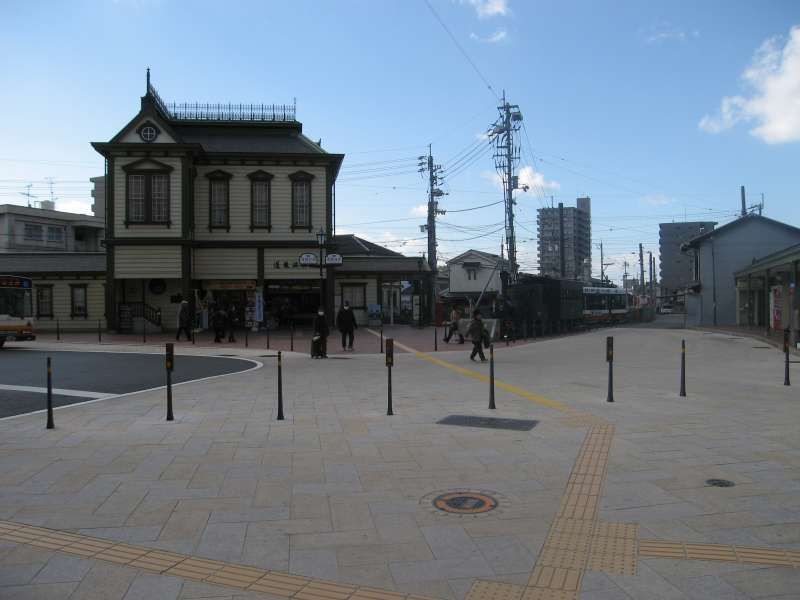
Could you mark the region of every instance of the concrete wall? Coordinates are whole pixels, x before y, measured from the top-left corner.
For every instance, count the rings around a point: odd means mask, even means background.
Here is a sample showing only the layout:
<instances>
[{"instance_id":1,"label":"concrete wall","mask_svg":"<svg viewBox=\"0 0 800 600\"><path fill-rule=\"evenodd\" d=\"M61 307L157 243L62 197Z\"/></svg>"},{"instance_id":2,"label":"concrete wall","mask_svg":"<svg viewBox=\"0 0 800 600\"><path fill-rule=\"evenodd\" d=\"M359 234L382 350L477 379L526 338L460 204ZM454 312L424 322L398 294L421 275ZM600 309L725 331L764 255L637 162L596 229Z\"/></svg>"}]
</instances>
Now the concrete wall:
<instances>
[{"instance_id":1,"label":"concrete wall","mask_svg":"<svg viewBox=\"0 0 800 600\"><path fill-rule=\"evenodd\" d=\"M714 325L714 290L716 286L716 325L735 325L737 320L736 291L734 273L750 265L753 261L794 244L800 243L800 232L795 232L770 222L755 218L751 221L721 232L704 241L698 251L700 256L700 273L701 289L696 300L688 301L689 313L688 322L697 325Z\"/></svg>"}]
</instances>

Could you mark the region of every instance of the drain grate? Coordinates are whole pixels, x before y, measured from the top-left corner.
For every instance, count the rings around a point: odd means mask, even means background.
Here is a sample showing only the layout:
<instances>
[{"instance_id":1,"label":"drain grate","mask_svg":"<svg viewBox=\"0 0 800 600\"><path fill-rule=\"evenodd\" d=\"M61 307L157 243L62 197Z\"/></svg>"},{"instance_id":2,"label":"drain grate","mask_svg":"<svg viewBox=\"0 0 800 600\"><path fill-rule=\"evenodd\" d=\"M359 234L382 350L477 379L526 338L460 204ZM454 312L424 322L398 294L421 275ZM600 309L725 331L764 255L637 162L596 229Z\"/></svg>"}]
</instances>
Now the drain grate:
<instances>
[{"instance_id":1,"label":"drain grate","mask_svg":"<svg viewBox=\"0 0 800 600\"><path fill-rule=\"evenodd\" d=\"M732 487L735 485L733 481L722 479L710 479L706 481L706 485L713 487Z\"/></svg>"},{"instance_id":2,"label":"drain grate","mask_svg":"<svg viewBox=\"0 0 800 600\"><path fill-rule=\"evenodd\" d=\"M478 514L487 512L495 509L498 505L498 501L493 497L484 493L468 491L456 491L442 494L436 497L433 501L434 507L445 512L457 514Z\"/></svg>"},{"instance_id":3,"label":"drain grate","mask_svg":"<svg viewBox=\"0 0 800 600\"><path fill-rule=\"evenodd\" d=\"M437 424L484 428L495 429L502 429L516 431L531 431L539 422L535 420L533 420L487 417L476 416L472 415L450 415L438 421Z\"/></svg>"}]
</instances>

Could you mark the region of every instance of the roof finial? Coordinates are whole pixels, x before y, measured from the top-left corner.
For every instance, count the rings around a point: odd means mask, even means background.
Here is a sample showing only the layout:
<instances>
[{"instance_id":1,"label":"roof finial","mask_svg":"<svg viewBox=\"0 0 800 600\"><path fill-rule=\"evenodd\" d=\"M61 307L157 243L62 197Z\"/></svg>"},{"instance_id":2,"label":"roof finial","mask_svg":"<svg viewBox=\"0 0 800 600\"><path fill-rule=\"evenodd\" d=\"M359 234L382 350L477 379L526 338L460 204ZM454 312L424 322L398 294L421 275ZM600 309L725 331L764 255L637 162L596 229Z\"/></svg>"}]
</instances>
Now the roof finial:
<instances>
[{"instance_id":1,"label":"roof finial","mask_svg":"<svg viewBox=\"0 0 800 600\"><path fill-rule=\"evenodd\" d=\"M150 82L150 69L148 66L146 69L146 84L147 90L146 88L146 93L149 93L150 87L151 87Z\"/></svg>"}]
</instances>

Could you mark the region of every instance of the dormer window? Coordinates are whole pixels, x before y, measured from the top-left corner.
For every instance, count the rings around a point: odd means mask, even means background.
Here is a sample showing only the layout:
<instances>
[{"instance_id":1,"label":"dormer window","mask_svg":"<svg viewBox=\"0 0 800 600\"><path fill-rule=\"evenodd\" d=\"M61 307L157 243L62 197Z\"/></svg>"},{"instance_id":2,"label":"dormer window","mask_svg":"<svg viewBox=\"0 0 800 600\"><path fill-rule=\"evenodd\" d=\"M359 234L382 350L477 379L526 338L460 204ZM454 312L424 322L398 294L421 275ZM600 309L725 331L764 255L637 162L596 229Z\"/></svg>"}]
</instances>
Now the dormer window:
<instances>
[{"instance_id":1,"label":"dormer window","mask_svg":"<svg viewBox=\"0 0 800 600\"><path fill-rule=\"evenodd\" d=\"M292 223L291 227L292 231L299 229L306 229L310 232L312 229L311 210L312 206L311 199L311 183L314 177L313 175L304 171L298 171L289 176L292 182Z\"/></svg>"},{"instance_id":2,"label":"dormer window","mask_svg":"<svg viewBox=\"0 0 800 600\"><path fill-rule=\"evenodd\" d=\"M146 159L122 167L126 172L126 213L125 226L134 225L149 224L170 226L170 178L171 166Z\"/></svg>"}]
</instances>

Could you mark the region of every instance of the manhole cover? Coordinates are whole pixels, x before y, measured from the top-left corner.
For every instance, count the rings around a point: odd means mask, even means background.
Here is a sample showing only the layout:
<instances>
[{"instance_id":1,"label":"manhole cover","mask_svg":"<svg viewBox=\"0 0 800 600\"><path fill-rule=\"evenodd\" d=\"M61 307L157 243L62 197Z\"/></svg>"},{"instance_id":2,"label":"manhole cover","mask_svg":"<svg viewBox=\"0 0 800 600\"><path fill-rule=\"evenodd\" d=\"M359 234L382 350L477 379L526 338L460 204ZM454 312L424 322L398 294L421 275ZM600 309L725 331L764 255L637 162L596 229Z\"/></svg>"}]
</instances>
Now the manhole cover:
<instances>
[{"instance_id":1,"label":"manhole cover","mask_svg":"<svg viewBox=\"0 0 800 600\"><path fill-rule=\"evenodd\" d=\"M457 514L476 514L488 512L494 509L498 506L498 501L493 497L485 493L475 492L456 491L438 495L433 501L434 507L445 512Z\"/></svg>"},{"instance_id":2,"label":"manhole cover","mask_svg":"<svg viewBox=\"0 0 800 600\"><path fill-rule=\"evenodd\" d=\"M731 481L723 479L710 479L706 481L706 486L719 487L733 487L735 484Z\"/></svg>"},{"instance_id":3,"label":"manhole cover","mask_svg":"<svg viewBox=\"0 0 800 600\"><path fill-rule=\"evenodd\" d=\"M531 431L539 421L533 420L488 417L469 415L450 415L438 421L437 424L498 429L504 429L516 431Z\"/></svg>"}]
</instances>

